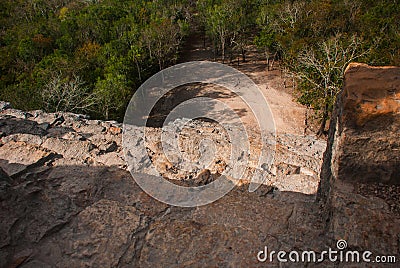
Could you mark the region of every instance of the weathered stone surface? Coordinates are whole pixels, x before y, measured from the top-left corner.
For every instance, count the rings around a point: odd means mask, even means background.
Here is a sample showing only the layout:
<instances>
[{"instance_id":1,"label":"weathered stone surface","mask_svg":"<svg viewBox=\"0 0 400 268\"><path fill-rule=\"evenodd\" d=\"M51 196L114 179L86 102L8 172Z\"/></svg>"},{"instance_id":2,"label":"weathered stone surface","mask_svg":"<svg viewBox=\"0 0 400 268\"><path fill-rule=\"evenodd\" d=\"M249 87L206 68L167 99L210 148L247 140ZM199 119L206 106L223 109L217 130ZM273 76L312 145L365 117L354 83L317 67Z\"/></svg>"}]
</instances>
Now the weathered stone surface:
<instances>
[{"instance_id":1,"label":"weathered stone surface","mask_svg":"<svg viewBox=\"0 0 400 268\"><path fill-rule=\"evenodd\" d=\"M301 247L300 238L309 241L314 247L323 246L324 240L317 242L308 238L322 235L323 229L314 202L315 186L310 187L310 181L319 181L317 177L310 179L303 169L313 176L318 173L324 142L308 136L283 135L279 139L280 149L276 155L275 174L251 166L249 174L258 172L260 176L268 176L267 185L263 185L254 193L247 193L248 179L238 182L239 187L214 204L196 209L175 208L161 203L144 193L134 182L125 163L121 146L121 125L115 122L92 121L82 116L65 113L46 114L40 111L34 111L25 119L15 118L16 110L5 109L0 116L0 130L3 134L0 150L4 170L14 174L11 179L5 172L0 189L1 210L0 239L0 266L43 267L97 267L168 266L172 267L220 265L224 266L259 265L255 254L265 246L289 249L293 243ZM222 128L210 122L192 122L180 133L175 133L173 125L168 135L178 139L181 150L180 154L173 150L166 158L164 148L172 145L167 140L163 147L160 142L160 128L146 128L147 150L154 164L165 178L187 186L204 185L216 179L228 166L230 142ZM209 169L187 165L184 160L195 160L208 152L205 144L200 143L205 138L214 141L216 145L216 156ZM10 162L19 162L24 172L10 172L14 167ZM281 187L300 192L291 194L279 191L273 183ZM131 154L138 155L136 144L132 144ZM253 143L253 152L260 152L259 144ZM296 229L296 236L289 233L292 228ZM297 146L303 141L307 141L307 145ZM185 168L180 171L175 164Z\"/></svg>"},{"instance_id":2,"label":"weathered stone surface","mask_svg":"<svg viewBox=\"0 0 400 268\"><path fill-rule=\"evenodd\" d=\"M30 143L28 144L36 145L40 146L43 142L43 137L37 135L21 133L16 133L18 134L12 134L4 137L0 140L5 144L11 142L9 141L21 142Z\"/></svg>"},{"instance_id":3,"label":"weathered stone surface","mask_svg":"<svg viewBox=\"0 0 400 268\"><path fill-rule=\"evenodd\" d=\"M337 101L331 124L327 149L324 156L318 197L325 205L325 215L327 223L327 229L335 239L345 239L348 243L348 248L370 250L376 255L398 255L400 251L400 214L396 211L400 204L399 170L400 166L399 140L400 126L399 100L400 84L400 68L394 67L372 67L362 64L351 64L346 71L344 88Z\"/></svg>"},{"instance_id":4,"label":"weathered stone surface","mask_svg":"<svg viewBox=\"0 0 400 268\"><path fill-rule=\"evenodd\" d=\"M10 110L6 110L2 112L4 115L0 117L0 133L3 133L4 137L13 134L28 134L40 136L46 135L47 133L46 131L39 127L37 123L33 121L25 119L18 118L9 114L4 114L6 112Z\"/></svg>"},{"instance_id":5,"label":"weathered stone surface","mask_svg":"<svg viewBox=\"0 0 400 268\"><path fill-rule=\"evenodd\" d=\"M78 214L70 225L61 231L57 240L52 241L56 243L59 241L68 241L68 243L61 243L65 245L60 249L64 260L56 264L60 266L89 267L115 267L122 264L121 259L127 254L134 256L135 242L135 234L138 230L142 221L146 220L135 207L121 205L117 202L108 200L101 200L86 208Z\"/></svg>"},{"instance_id":6,"label":"weathered stone surface","mask_svg":"<svg viewBox=\"0 0 400 268\"><path fill-rule=\"evenodd\" d=\"M16 142L12 141L5 144L0 147L0 166L10 177L24 170L29 166L35 165L41 165L48 160L50 155L50 151L44 149L39 147L28 144L24 142Z\"/></svg>"},{"instance_id":7,"label":"weathered stone surface","mask_svg":"<svg viewBox=\"0 0 400 268\"><path fill-rule=\"evenodd\" d=\"M6 105L2 107L4 108L1 112L2 114L5 110L7 114L8 115L14 118L21 119L27 119L33 116L33 115L27 112L22 111L20 110L14 109L11 107Z\"/></svg>"},{"instance_id":8,"label":"weathered stone surface","mask_svg":"<svg viewBox=\"0 0 400 268\"><path fill-rule=\"evenodd\" d=\"M319 184L319 179L318 179L314 177L301 174L290 174L290 175L282 177L281 179L277 180L276 181L273 185L282 191L300 192L311 195L315 194L318 188Z\"/></svg>"},{"instance_id":9,"label":"weathered stone surface","mask_svg":"<svg viewBox=\"0 0 400 268\"><path fill-rule=\"evenodd\" d=\"M214 122L194 121L187 123L177 120L175 124L162 129L146 127L146 149L153 166L165 178L179 181L196 178L201 170L208 169L213 174L221 174L239 164L232 161L230 153L232 146L227 133L221 126ZM300 193L313 194L317 192L323 152L327 143L312 136L301 136L290 134L280 134L276 139L276 148L270 147L275 150L274 162L267 172L262 172L261 177L257 181L263 181L272 186L284 189L290 189ZM250 137L250 152L244 175L239 180L248 183L252 179L255 170L262 170L258 161L262 147L255 137ZM150 163L146 162L139 150L143 149L136 145L136 141L125 140L125 144L129 143L131 150L128 154L128 161L136 163L135 167L145 167L147 172L151 172ZM230 180L239 181L238 177L227 175ZM289 183L288 187L283 187L282 181ZM182 131L178 131L180 124L185 126ZM294 174L300 174L286 180L285 178ZM310 175L313 184L308 183ZM279 187L273 183L280 181ZM214 157L204 161L210 155ZM178 142L172 143L173 138ZM139 127L135 131L142 131ZM209 163L207 167L204 162Z\"/></svg>"},{"instance_id":10,"label":"weathered stone surface","mask_svg":"<svg viewBox=\"0 0 400 268\"><path fill-rule=\"evenodd\" d=\"M256 254L267 246L270 251L313 250L320 253L330 247L335 251L337 239L347 239L349 250L371 250L374 254L396 255L399 261L400 214L398 210L400 191L396 185L359 183L360 178L343 179L337 171L345 162L336 160L345 152L337 141L351 141L367 137L374 141L371 146L389 143L396 146L397 125L380 129L368 125L369 120L375 120L375 115L365 120L364 113L373 108L365 106L359 120L352 117L338 117L347 113L339 100L321 175L322 182L319 188L319 202L315 202L322 156L326 142L315 137L281 133L277 136L275 160L271 168L259 167L255 160L262 147L255 134L250 135L251 151L249 163L244 177L230 193L210 205L193 208L174 207L159 202L141 190L128 173L121 146L122 141L121 124L110 121L89 120L86 116L64 113L47 114L40 111L26 113L6 107L0 112L1 145L0 186L0 267L321 267L347 267L348 263L333 263L326 260L321 263L277 263L259 263ZM223 129L211 122L193 121L180 133L176 133L173 125L166 134L178 139L181 151L171 150L167 157L160 142L161 129L154 127L146 128L146 147L140 149L132 142L128 157L141 162L139 150L145 150L160 173L168 180L184 186L204 185L210 182L230 166L229 157L230 143ZM193 166L183 161L189 159L195 161L209 150L199 142L205 138L214 142L216 155L209 167ZM248 192L248 182L253 174L266 181L253 193ZM384 110L392 112L377 115L381 119L396 116L390 99ZM23 170L15 172L6 171L13 168L12 161L21 163ZM367 159L367 143L360 147L360 158ZM362 105L362 97L355 88L351 96ZM396 159L394 147L390 147L389 159ZM383 155L379 150L375 163L382 163ZM348 102L349 112L360 106ZM349 267L365 267L365 263L353 264ZM346 76L346 85L356 84ZM171 141L166 141L165 147L173 148ZM357 68L362 71L369 68L362 66ZM386 75L383 71L380 76L383 80Z\"/></svg>"},{"instance_id":11,"label":"weathered stone surface","mask_svg":"<svg viewBox=\"0 0 400 268\"><path fill-rule=\"evenodd\" d=\"M84 161L90 156L90 152L92 148L90 141L76 141L68 140L57 138L48 138L43 142L42 147L52 151L57 152L63 156L64 158L77 159Z\"/></svg>"},{"instance_id":12,"label":"weathered stone surface","mask_svg":"<svg viewBox=\"0 0 400 268\"><path fill-rule=\"evenodd\" d=\"M12 107L9 102L0 101L0 112L7 109L11 109Z\"/></svg>"},{"instance_id":13,"label":"weathered stone surface","mask_svg":"<svg viewBox=\"0 0 400 268\"><path fill-rule=\"evenodd\" d=\"M400 141L399 137L400 129L400 67L372 67L362 64L353 64L348 67L345 77L345 84L338 113L337 143L340 147L336 155L338 169L337 176L345 180L366 182L371 181L400 184Z\"/></svg>"}]
</instances>

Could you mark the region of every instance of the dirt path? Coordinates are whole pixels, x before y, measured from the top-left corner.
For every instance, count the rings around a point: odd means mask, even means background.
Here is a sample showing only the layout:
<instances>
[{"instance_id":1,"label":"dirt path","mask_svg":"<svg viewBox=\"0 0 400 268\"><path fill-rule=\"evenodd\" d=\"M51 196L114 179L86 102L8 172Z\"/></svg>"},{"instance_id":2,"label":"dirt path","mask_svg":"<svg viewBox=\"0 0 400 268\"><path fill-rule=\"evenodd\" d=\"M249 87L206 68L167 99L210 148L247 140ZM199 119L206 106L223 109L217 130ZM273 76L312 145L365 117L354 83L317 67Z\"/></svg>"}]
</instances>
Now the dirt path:
<instances>
[{"instance_id":1,"label":"dirt path","mask_svg":"<svg viewBox=\"0 0 400 268\"><path fill-rule=\"evenodd\" d=\"M274 117L277 133L284 133L300 135L304 135L305 127L305 122L306 108L296 102L289 89L284 87L284 81L279 70L267 71L266 68L267 64L265 60L258 58L258 54L253 47L253 51L249 51L246 62L237 64L237 60L233 63L226 63L244 73L252 79L259 87L266 99L272 111ZM188 36L187 44L183 49L181 55L181 62L196 61L204 60L213 61L214 58L210 42L204 43L203 35L200 33L195 33ZM228 98L225 96L229 95L229 91L220 87L212 86L203 88L202 94L218 93L216 99L223 101L238 113L245 124L252 126L256 123L255 119L247 105L242 100L239 96L232 95ZM218 95L224 96L220 99Z\"/></svg>"}]
</instances>

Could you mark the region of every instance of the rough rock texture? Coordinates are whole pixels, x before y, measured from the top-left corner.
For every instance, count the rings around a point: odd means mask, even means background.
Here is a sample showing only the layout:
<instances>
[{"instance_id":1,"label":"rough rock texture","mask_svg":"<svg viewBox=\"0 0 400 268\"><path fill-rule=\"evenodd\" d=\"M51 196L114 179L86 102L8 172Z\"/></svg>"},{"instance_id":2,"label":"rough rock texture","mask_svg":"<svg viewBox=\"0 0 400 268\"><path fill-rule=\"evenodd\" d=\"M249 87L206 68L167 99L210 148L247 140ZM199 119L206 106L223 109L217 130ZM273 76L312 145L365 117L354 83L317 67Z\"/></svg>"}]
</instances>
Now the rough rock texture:
<instances>
[{"instance_id":1,"label":"rough rock texture","mask_svg":"<svg viewBox=\"0 0 400 268\"><path fill-rule=\"evenodd\" d=\"M40 111L24 112L12 109L9 105L2 104L0 119L0 173L1 177L0 192L1 207L0 214L0 267L132 267L233 266L260 266L255 255L266 246L289 250L293 247L312 249L324 247L327 240L314 238L324 236L317 205L314 201L325 142L310 136L282 135L277 138L276 160L266 185L261 186L255 193L248 193L246 184L240 185L222 199L210 205L191 209L178 208L165 205L148 196L137 186L126 168L121 149L121 124L87 119L85 116L66 113L47 114ZM195 186L208 183L227 167L229 143L223 129L211 122L194 122L178 134L183 156L196 159L202 151L201 139L207 138L217 143L215 160L209 169L179 170L172 163L182 163L182 159L167 159L163 153L159 138L160 128L147 128L147 150L155 165L165 178L179 183L190 180ZM184 139L191 139L190 145Z\"/></svg>"},{"instance_id":2,"label":"rough rock texture","mask_svg":"<svg viewBox=\"0 0 400 268\"><path fill-rule=\"evenodd\" d=\"M399 188L396 184L396 175L390 170L399 158L395 151L398 141L389 137L396 137L398 124L394 123L381 129L372 128L387 118L398 123L398 111L393 108L398 95L397 80L391 80L393 69L376 69L354 64L347 72L345 92L352 92L339 98L336 116L333 120L328 149L324 156L321 185L318 176L326 143L313 137L282 133L277 137L275 161L268 174L265 183L253 193L248 192L248 178L239 181L234 189L221 199L209 205L195 208L179 208L160 203L142 191L128 172L121 148L122 126L116 122L105 122L89 119L83 115L64 113L47 114L40 111L24 112L12 109L8 103L0 103L0 267L321 267L366 267L366 264L330 262L326 259L321 263L278 263L275 257L273 263L259 263L256 254L267 246L269 250L311 250L321 252L330 248L336 250L337 239L346 239L350 250L370 250L376 255L396 255L399 262L400 240ZM182 185L202 185L210 182L229 165L228 156L230 145L225 133L214 122L191 122L181 133L169 132L173 136L177 135L183 157L196 159L207 150L197 141L206 138L214 142L216 155L208 169L189 167L185 170L175 168L183 159L176 153L167 157L163 154L159 139L160 129L148 127L146 138L147 151L158 170L166 179ZM359 117L341 115L350 113L364 104L362 93L376 74L383 81L391 81L392 91L387 90L385 113L369 108L359 112ZM360 144L361 137L369 137L377 157L371 160L388 169L386 179L381 181L372 178L365 180L356 176L356 171L345 167L367 160L368 144L351 149L351 144ZM382 160L384 155L378 148L385 150L391 165L385 166ZM360 79L357 88L347 89L353 78ZM371 126L367 124L377 112L379 120ZM349 150L359 153L353 155L348 152L349 162L342 160ZM258 142L253 142L252 153L259 151ZM250 166L249 173L257 171L255 166ZM351 104L351 98L361 105ZM340 177L347 173L354 177ZM394 264L382 267L398 267Z\"/></svg>"},{"instance_id":3,"label":"rough rock texture","mask_svg":"<svg viewBox=\"0 0 400 268\"><path fill-rule=\"evenodd\" d=\"M346 70L345 85L342 95L342 103L338 115L338 134L337 142L340 148L336 158L338 169L337 176L346 180L366 182L371 181L377 181L400 184L400 141L399 137L400 129L400 69L388 67L373 68L360 64L353 64Z\"/></svg>"},{"instance_id":4,"label":"rough rock texture","mask_svg":"<svg viewBox=\"0 0 400 268\"><path fill-rule=\"evenodd\" d=\"M331 124L327 150L324 155L324 161L321 174L321 182L318 197L325 205L325 214L327 222L327 231L331 233L335 239L343 239L347 240L349 247L356 249L373 250L377 255L400 254L400 215L398 211L400 203L400 174L399 170L400 166L399 136L400 132L400 67L370 67L364 64L351 64L346 70L344 88L337 101Z\"/></svg>"},{"instance_id":5,"label":"rough rock texture","mask_svg":"<svg viewBox=\"0 0 400 268\"><path fill-rule=\"evenodd\" d=\"M185 124L181 132L178 127L167 127L163 129L150 127L146 127L146 146L147 152L153 164L164 178L180 182L196 178L204 169L209 169L212 174L222 174L224 170L228 170L233 168L231 158L231 151L232 145L228 135L222 126L214 122L196 120ZM325 140L319 140L312 136L302 136L290 134L280 134L276 139L276 146L270 148L275 148L274 163L268 172L263 172L265 183L270 186L278 188L283 191L287 190L307 194L315 194L318 188L320 168L322 163L322 158L326 145ZM259 140L254 136L249 136L250 144L249 160L243 177L238 183L248 183L255 172L261 172L258 161L262 149ZM129 154L133 155L133 161L137 162L137 166L141 165L142 156L134 157L138 149L132 144ZM179 152L172 144L173 139L177 140ZM179 120L175 120L174 125L184 124ZM199 161L206 155L207 161ZM213 159L207 160L210 155L214 155ZM209 166L204 165L209 161L211 162Z\"/></svg>"}]
</instances>

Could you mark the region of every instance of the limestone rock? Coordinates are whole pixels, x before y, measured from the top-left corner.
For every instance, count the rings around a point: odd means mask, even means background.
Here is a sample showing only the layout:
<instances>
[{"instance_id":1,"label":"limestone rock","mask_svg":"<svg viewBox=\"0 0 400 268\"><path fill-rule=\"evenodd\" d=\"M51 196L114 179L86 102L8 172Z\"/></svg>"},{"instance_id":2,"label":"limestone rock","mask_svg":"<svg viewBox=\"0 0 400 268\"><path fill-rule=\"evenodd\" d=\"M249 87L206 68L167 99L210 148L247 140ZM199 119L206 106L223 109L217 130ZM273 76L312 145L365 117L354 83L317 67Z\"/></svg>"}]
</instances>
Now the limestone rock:
<instances>
[{"instance_id":1,"label":"limestone rock","mask_svg":"<svg viewBox=\"0 0 400 268\"><path fill-rule=\"evenodd\" d=\"M84 116L67 113L48 114L41 111L26 113L6 108L0 115L0 130L2 134L0 152L1 166L6 171L1 175L0 196L2 209L0 213L0 266L41 267L137 267L162 266L179 267L191 265L209 266L215 265L232 266L244 265L257 266L256 253L265 246L290 248L299 238L309 241L315 248L323 246L324 240L317 243L307 237L321 236L323 229L314 203L315 191L309 184L319 178L309 178L307 174L318 174L324 142L309 136L282 135L278 140L282 150L278 150L275 175L261 167L256 167L256 159L251 154L247 176L257 175L257 181L265 181L254 194L247 192L249 180L245 178L237 183L237 187L225 197L214 204L196 209L175 208L159 202L149 196L137 186L127 168L122 149L121 124L88 119ZM160 143L161 129L146 127L145 147L140 148L129 140L124 140L131 146L127 157L141 165L153 164L164 177L183 186L198 186L207 184L218 178L221 173L232 168L229 163L230 142L224 130L212 122L193 121L180 132L176 132L179 122L166 129L166 140L164 144ZM212 153L216 153L208 168L199 163ZM139 157L139 150L144 150L152 160L148 163ZM296 188L299 192L291 194L276 189L274 183L283 190ZM256 153L260 151L260 143L254 142L251 149ZM176 138L180 149L178 153L171 139ZM215 150L207 143L203 139L214 142ZM300 146L306 140L308 144ZM298 243L299 248L305 244Z\"/></svg>"},{"instance_id":2,"label":"limestone rock","mask_svg":"<svg viewBox=\"0 0 400 268\"><path fill-rule=\"evenodd\" d=\"M28 144L24 142L16 142L12 141L7 143L0 147L0 167L10 176L15 175L25 170L30 166L35 165L42 165L52 157L52 155L49 151L39 147Z\"/></svg>"},{"instance_id":3,"label":"limestone rock","mask_svg":"<svg viewBox=\"0 0 400 268\"><path fill-rule=\"evenodd\" d=\"M377 255L399 255L400 214L393 209L400 206L400 198L395 194L390 199L388 195L382 196L383 193L394 193L400 192L400 172L400 153L397 149L400 145L399 135L400 131L400 67L370 67L364 64L350 64L346 71L344 88L337 100L330 128L328 144L322 168L318 197L324 204L328 231L332 233L334 238L347 240L349 248L355 248L373 251ZM379 188L374 186L379 184Z\"/></svg>"},{"instance_id":4,"label":"limestone rock","mask_svg":"<svg viewBox=\"0 0 400 268\"><path fill-rule=\"evenodd\" d=\"M8 102L0 101L0 112L4 110L12 108L11 104Z\"/></svg>"},{"instance_id":5,"label":"limestone rock","mask_svg":"<svg viewBox=\"0 0 400 268\"><path fill-rule=\"evenodd\" d=\"M243 166L244 175L236 184L235 188L222 198L206 206L191 208L174 207L155 200L137 185L128 170L127 162L131 161L149 171L151 166L166 179L182 186L197 186L209 183L235 166L229 158L232 142L224 129L213 122L197 120L190 122L179 119L163 130L157 127L124 126L145 135L142 139L136 140L124 137L124 143L129 146L125 156L122 147L122 125L112 121L91 120L85 116L68 113L45 113L41 111L22 112L0 104L0 168L0 267L305 267L342 267L348 264L332 263L326 260L321 263L267 263L259 263L256 254L267 246L270 251L313 250L320 253L330 247L334 249L337 239L346 239L349 249L370 250L375 254L399 256L400 219L399 202L400 190L393 179L398 163L398 137L397 84L395 68L371 68L361 65L353 65L347 70L345 93L338 101L322 169L322 155L327 143L311 135L279 134L275 139L271 134L259 141L254 133L249 136L250 150L239 156L249 162ZM357 175L356 164L367 166L366 161L371 157L372 167L382 166L387 169L368 169L375 175L386 176L386 180L370 182ZM274 162L270 165L257 162L263 144L269 149L275 148ZM254 175L259 187L255 192L249 192L249 183ZM315 201L320 172L322 178L318 194L319 203ZM375 93L379 90L375 78L383 85L383 93ZM351 267L366 267L363 262ZM176 130L184 125L182 132ZM204 163L208 156L212 160Z\"/></svg>"},{"instance_id":6,"label":"limestone rock","mask_svg":"<svg viewBox=\"0 0 400 268\"><path fill-rule=\"evenodd\" d=\"M337 143L341 145L336 158L338 169L338 176L348 181L379 181L390 183L400 184L400 141L399 137L400 129L400 67L372 67L362 64L353 64L348 67L345 77L345 84L341 99L341 108L338 115L338 134Z\"/></svg>"},{"instance_id":7,"label":"limestone rock","mask_svg":"<svg viewBox=\"0 0 400 268\"><path fill-rule=\"evenodd\" d=\"M85 161L90 155L90 151L92 148L91 143L87 141L74 141L56 138L49 138L44 141L45 142L41 145L48 150L51 150L60 154L65 158L78 159Z\"/></svg>"},{"instance_id":8,"label":"limestone rock","mask_svg":"<svg viewBox=\"0 0 400 268\"><path fill-rule=\"evenodd\" d=\"M140 212L133 207L120 205L117 201L102 200L88 207L77 215L71 225L61 231L59 237L63 241L68 241L63 248L59 248L65 257L58 265L64 266L85 267L115 267L122 264L121 260L126 255L130 255L134 258L135 250L135 235L141 224L141 220Z\"/></svg>"}]
</instances>

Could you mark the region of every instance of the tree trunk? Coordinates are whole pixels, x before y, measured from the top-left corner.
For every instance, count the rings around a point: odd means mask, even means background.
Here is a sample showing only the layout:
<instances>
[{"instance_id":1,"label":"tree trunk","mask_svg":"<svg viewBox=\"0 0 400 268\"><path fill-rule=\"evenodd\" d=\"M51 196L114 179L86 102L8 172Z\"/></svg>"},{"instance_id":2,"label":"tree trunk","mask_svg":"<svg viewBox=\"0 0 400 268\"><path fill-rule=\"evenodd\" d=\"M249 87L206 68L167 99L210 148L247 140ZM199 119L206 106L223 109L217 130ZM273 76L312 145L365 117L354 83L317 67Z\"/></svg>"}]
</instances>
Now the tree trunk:
<instances>
[{"instance_id":1,"label":"tree trunk","mask_svg":"<svg viewBox=\"0 0 400 268\"><path fill-rule=\"evenodd\" d=\"M106 108L105 113L105 119L108 120L109 118L109 112L108 108Z\"/></svg>"},{"instance_id":2,"label":"tree trunk","mask_svg":"<svg viewBox=\"0 0 400 268\"><path fill-rule=\"evenodd\" d=\"M308 127L309 127L308 124L308 113L309 107L308 105L305 111L305 115L304 126L304 137L307 133Z\"/></svg>"},{"instance_id":3,"label":"tree trunk","mask_svg":"<svg viewBox=\"0 0 400 268\"><path fill-rule=\"evenodd\" d=\"M218 49L216 40L214 38L213 43L213 49L214 47L213 51L214 61L216 61L218 53Z\"/></svg>"},{"instance_id":4,"label":"tree trunk","mask_svg":"<svg viewBox=\"0 0 400 268\"><path fill-rule=\"evenodd\" d=\"M222 52L221 50L222 53L222 63L224 63L225 59L225 42L222 42L221 47Z\"/></svg>"},{"instance_id":5,"label":"tree trunk","mask_svg":"<svg viewBox=\"0 0 400 268\"><path fill-rule=\"evenodd\" d=\"M322 118L321 123L319 129L316 134L319 137L326 134L325 130L327 119L328 121L328 105L326 102L324 109Z\"/></svg>"},{"instance_id":6,"label":"tree trunk","mask_svg":"<svg viewBox=\"0 0 400 268\"><path fill-rule=\"evenodd\" d=\"M270 56L268 52L266 51L265 50L265 54L267 61L267 71L270 71Z\"/></svg>"},{"instance_id":7,"label":"tree trunk","mask_svg":"<svg viewBox=\"0 0 400 268\"><path fill-rule=\"evenodd\" d=\"M163 67L162 64L163 66L161 58L158 58L158 62L160 71L164 68Z\"/></svg>"},{"instance_id":8,"label":"tree trunk","mask_svg":"<svg viewBox=\"0 0 400 268\"><path fill-rule=\"evenodd\" d=\"M135 60L136 65L138 73L140 84L142 81L141 76L141 72L139 64L137 60Z\"/></svg>"},{"instance_id":9,"label":"tree trunk","mask_svg":"<svg viewBox=\"0 0 400 268\"><path fill-rule=\"evenodd\" d=\"M206 30L204 30L203 37L203 47L205 50L206 46Z\"/></svg>"}]
</instances>

